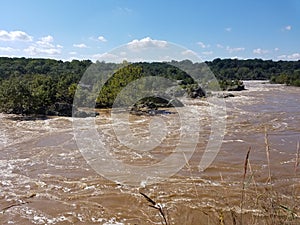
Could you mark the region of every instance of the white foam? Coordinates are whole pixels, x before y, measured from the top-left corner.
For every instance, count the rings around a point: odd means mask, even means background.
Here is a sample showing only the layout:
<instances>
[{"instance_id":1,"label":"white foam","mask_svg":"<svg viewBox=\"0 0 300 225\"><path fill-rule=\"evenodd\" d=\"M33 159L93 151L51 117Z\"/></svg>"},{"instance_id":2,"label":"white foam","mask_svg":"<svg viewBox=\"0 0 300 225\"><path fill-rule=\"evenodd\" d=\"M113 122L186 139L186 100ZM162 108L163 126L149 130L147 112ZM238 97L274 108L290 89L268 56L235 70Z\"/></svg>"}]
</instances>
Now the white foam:
<instances>
[{"instance_id":1,"label":"white foam","mask_svg":"<svg viewBox=\"0 0 300 225\"><path fill-rule=\"evenodd\" d=\"M102 225L124 225L124 223L118 222L117 223L116 218L112 217L114 218L112 218L107 222L106 222Z\"/></svg>"},{"instance_id":2,"label":"white foam","mask_svg":"<svg viewBox=\"0 0 300 225\"><path fill-rule=\"evenodd\" d=\"M226 143L231 143L235 142L244 143L244 140L238 139L231 139L229 140L224 140L221 142Z\"/></svg>"},{"instance_id":3,"label":"white foam","mask_svg":"<svg viewBox=\"0 0 300 225\"><path fill-rule=\"evenodd\" d=\"M8 139L6 134L4 133L6 132L1 131L0 136L0 149L6 147L8 142Z\"/></svg>"}]
</instances>

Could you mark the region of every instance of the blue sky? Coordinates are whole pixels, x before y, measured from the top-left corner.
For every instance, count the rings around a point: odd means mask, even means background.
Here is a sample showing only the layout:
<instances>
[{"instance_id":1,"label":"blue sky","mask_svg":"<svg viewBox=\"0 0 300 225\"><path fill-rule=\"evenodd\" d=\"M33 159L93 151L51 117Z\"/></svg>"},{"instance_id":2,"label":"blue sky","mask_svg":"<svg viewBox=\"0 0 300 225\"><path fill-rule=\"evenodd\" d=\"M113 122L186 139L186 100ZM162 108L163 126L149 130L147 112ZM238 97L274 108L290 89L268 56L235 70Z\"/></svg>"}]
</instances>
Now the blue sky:
<instances>
[{"instance_id":1,"label":"blue sky","mask_svg":"<svg viewBox=\"0 0 300 225\"><path fill-rule=\"evenodd\" d=\"M118 46L130 43L138 46L150 44L154 45L166 41L180 45L194 52L204 60L211 60L215 58L258 58L278 60L300 60L300 0L278 0L274 1L260 0L218 0L207 1L193 0L146 0L43 0L29 0L25 1L19 0L0 0L0 56L23 57L35 57L52 58L65 60L80 59L90 59L94 60L100 55L110 51Z\"/></svg>"}]
</instances>

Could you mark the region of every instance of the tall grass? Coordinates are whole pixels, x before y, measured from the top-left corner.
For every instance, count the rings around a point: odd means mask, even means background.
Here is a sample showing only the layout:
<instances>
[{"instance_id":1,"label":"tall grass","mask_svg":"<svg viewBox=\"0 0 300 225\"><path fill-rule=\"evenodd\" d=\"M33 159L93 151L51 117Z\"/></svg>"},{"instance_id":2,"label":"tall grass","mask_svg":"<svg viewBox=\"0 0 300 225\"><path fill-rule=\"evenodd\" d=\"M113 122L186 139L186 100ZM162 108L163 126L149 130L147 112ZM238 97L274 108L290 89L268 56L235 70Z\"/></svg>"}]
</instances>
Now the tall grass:
<instances>
[{"instance_id":1,"label":"tall grass","mask_svg":"<svg viewBox=\"0 0 300 225\"><path fill-rule=\"evenodd\" d=\"M242 191L240 207L241 213L241 222L243 225L243 207L245 195L245 180L246 178L248 165L249 161L249 157L251 149L251 147L249 147L249 148L246 155L244 163L244 170L242 184Z\"/></svg>"},{"instance_id":2,"label":"tall grass","mask_svg":"<svg viewBox=\"0 0 300 225\"><path fill-rule=\"evenodd\" d=\"M265 126L265 139L264 137L265 143L265 147L267 159L268 167L268 178L266 182L267 183L272 183L271 174L270 158L270 148L268 136L267 132L267 128Z\"/></svg>"},{"instance_id":3,"label":"tall grass","mask_svg":"<svg viewBox=\"0 0 300 225\"><path fill-rule=\"evenodd\" d=\"M264 137L266 156L268 171L268 177L266 182L266 186L259 187L255 179L254 173L252 169L249 157L250 147L248 151L245 158L244 164L244 168L242 182L242 194L240 207L241 209L241 225L246 221L243 218L243 206L248 202L245 202L245 195L247 191L250 197L249 201L251 201L251 196L255 201L255 207L261 210L260 218L255 218L252 216L252 222L247 221L247 224L268 224L272 225L291 224L300 224L299 206L297 206L297 200L298 196L293 183L292 190L289 197L285 194L279 192L272 186L276 184L272 182L271 165L271 151L270 144L266 128ZM254 198L253 193L251 189L247 190L246 185L247 168L249 168L251 178L255 188L255 193L256 197ZM295 177L299 164L299 141L297 144L295 164L294 167L294 171ZM287 192L287 188L283 192Z\"/></svg>"},{"instance_id":4,"label":"tall grass","mask_svg":"<svg viewBox=\"0 0 300 225\"><path fill-rule=\"evenodd\" d=\"M272 150L266 128L264 136L264 149L267 163L267 172L259 173L261 166L257 167L251 162L250 155L252 155L253 150L250 146L245 155L242 167L240 185L237 190L233 189L231 191L241 191L240 200L236 201L230 201L226 204L226 208L222 206L222 201L226 201L226 192L224 197L221 193L216 193L215 202L217 203L214 207L202 208L198 212L203 212L207 219L206 224L212 225L216 224L221 225L261 225L259 224L268 225L300 225L300 186L291 179L288 185L281 187L282 184L277 183L276 176L272 177L271 161L272 155ZM168 220L173 221L172 224L177 224L175 219L171 215L167 218L163 207L142 192L141 194L150 204L149 206L157 210L161 217L163 225L170 225ZM293 171L297 183L297 174L300 161L300 155L299 142L297 142L295 158L292 160L296 163L292 165L291 174L293 177ZM202 199L200 186L196 185L197 179L192 179L195 191L196 202L207 198L207 192L203 192L203 197ZM227 185L222 177L222 183L225 191L229 188L237 188L238 187ZM186 158L186 165L192 177L192 168ZM265 183L265 176L267 179Z\"/></svg>"},{"instance_id":5,"label":"tall grass","mask_svg":"<svg viewBox=\"0 0 300 225\"><path fill-rule=\"evenodd\" d=\"M296 175L298 166L299 166L299 160L300 156L299 147L299 140L297 143L296 156L294 170L295 175Z\"/></svg>"},{"instance_id":6,"label":"tall grass","mask_svg":"<svg viewBox=\"0 0 300 225\"><path fill-rule=\"evenodd\" d=\"M155 201L145 194L141 192L139 193L150 203L149 207L151 207L157 210L158 210L159 213L163 220L162 223L163 225L167 225L169 224L167 220L167 218L164 212L163 207L160 203L156 203Z\"/></svg>"}]
</instances>

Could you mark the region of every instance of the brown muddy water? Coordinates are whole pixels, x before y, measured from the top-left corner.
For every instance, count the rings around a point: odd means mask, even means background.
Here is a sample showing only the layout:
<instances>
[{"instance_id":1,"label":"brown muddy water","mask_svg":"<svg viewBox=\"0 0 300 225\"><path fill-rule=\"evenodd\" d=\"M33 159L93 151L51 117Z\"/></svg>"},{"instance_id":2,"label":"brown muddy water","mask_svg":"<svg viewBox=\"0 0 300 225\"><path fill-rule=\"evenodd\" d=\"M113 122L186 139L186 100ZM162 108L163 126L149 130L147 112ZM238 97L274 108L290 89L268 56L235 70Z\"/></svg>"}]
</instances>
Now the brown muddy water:
<instances>
[{"instance_id":1,"label":"brown muddy water","mask_svg":"<svg viewBox=\"0 0 300 225\"><path fill-rule=\"evenodd\" d=\"M227 125L221 148L213 163L204 171L199 171L198 164L211 132L211 118L207 115L208 107L206 100L192 100L187 104L193 104L202 112L200 137L194 155L178 173L162 182L154 184L143 183L139 186L125 185L108 180L93 170L79 151L74 138L72 119L63 117L43 119L23 118L13 115L0 114L0 224L160 224L164 224L159 211L149 206L149 202L138 192L144 193L162 205L169 224L300 224L300 168L296 167L297 142L300 138L300 88L249 81L245 83L248 90L234 93L235 97L225 99L227 114L225 118ZM130 130L141 137L149 135L147 130L150 122L154 117L164 120L170 129L167 137L160 146L152 151L138 152L122 147L110 125L110 111L102 110L96 120L97 130L114 149L114 156L125 163L143 166L155 163L170 154L178 143L178 114L159 115L153 117L145 116L130 116ZM247 172L243 189L244 160L249 147L251 147ZM265 129L267 132L270 160L269 168L266 154Z\"/></svg>"}]
</instances>

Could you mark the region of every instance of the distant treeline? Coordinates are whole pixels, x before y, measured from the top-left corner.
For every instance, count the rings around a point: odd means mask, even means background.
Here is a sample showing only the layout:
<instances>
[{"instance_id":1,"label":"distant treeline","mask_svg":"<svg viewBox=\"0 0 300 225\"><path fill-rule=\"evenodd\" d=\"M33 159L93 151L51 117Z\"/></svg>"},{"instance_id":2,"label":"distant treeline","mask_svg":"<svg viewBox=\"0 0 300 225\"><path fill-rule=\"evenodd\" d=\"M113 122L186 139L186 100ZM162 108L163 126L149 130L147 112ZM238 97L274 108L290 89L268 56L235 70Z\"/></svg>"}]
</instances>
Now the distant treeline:
<instances>
[{"instance_id":1,"label":"distant treeline","mask_svg":"<svg viewBox=\"0 0 300 225\"><path fill-rule=\"evenodd\" d=\"M237 60L239 59L222 59L218 58L211 61L207 61L205 62L210 68L217 78L221 80L271 80L275 82L285 83L292 86L294 80L299 80L300 64L300 60L296 61L277 61L257 59ZM71 75L80 80L80 78L88 66L93 63L89 60L82 60L84 61L75 60L64 62L60 60L46 59L11 58L4 57L0 57L0 79L5 79L13 76L34 75L38 74L43 75L49 75L53 77ZM188 67L193 64L188 60L182 60L184 61L177 62L173 61L172 65L180 65L180 67Z\"/></svg>"},{"instance_id":2,"label":"distant treeline","mask_svg":"<svg viewBox=\"0 0 300 225\"><path fill-rule=\"evenodd\" d=\"M23 114L49 114L50 111L55 111L55 106L59 103L72 104L74 94L77 88L78 83L86 70L93 63L89 60L73 60L70 62L64 62L60 60L46 59L36 59L0 57L0 112ZM226 85L230 83L236 84L239 82L229 82L227 81L250 80L256 79L263 80L270 80L275 83L284 83L288 85L300 86L300 61L276 61L256 59L243 60L231 59L217 59L206 63L219 81L222 89L226 89ZM167 78L173 77L183 85L194 83L185 71L196 73L206 73L208 68L201 63L195 64L188 60L184 60L179 62L175 61L170 62L168 66L162 63L140 64L131 65L121 71L116 70L121 66L113 63L97 62L102 68L116 71L116 79L110 84L113 84L112 88L106 88L102 94L95 96L94 100L100 106L111 106L111 100L107 96L116 96L115 91L120 91L119 85L123 85L142 74L143 76L154 75L163 76ZM209 83L209 77L204 76L202 84ZM83 96L86 87L81 86ZM95 80L91 82L97 84L98 80Z\"/></svg>"},{"instance_id":3,"label":"distant treeline","mask_svg":"<svg viewBox=\"0 0 300 225\"><path fill-rule=\"evenodd\" d=\"M218 58L210 62L206 62L207 64L214 73L218 79L223 80L269 80L274 83L279 83L296 86L300 86L300 60L296 61L277 61L257 59L240 60L236 59L220 59Z\"/></svg>"}]
</instances>

